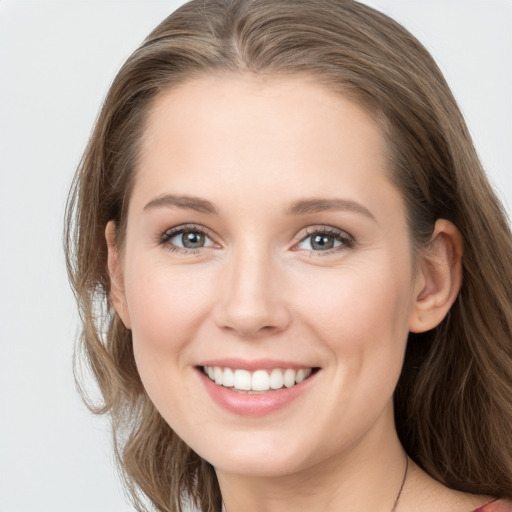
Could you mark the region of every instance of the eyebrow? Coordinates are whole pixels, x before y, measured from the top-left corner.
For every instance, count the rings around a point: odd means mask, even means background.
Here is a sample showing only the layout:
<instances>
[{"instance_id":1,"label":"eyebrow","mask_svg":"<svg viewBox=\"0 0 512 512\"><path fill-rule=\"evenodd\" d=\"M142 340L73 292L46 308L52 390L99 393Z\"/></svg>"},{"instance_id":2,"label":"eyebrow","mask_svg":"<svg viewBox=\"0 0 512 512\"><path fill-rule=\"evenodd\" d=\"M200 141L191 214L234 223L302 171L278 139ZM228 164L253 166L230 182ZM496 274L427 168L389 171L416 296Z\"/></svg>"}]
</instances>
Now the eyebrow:
<instances>
[{"instance_id":1,"label":"eyebrow","mask_svg":"<svg viewBox=\"0 0 512 512\"><path fill-rule=\"evenodd\" d=\"M144 206L143 211L147 211L153 209L163 207L176 207L186 209L191 209L202 213L213 214L217 214L219 213L216 207L211 202L201 198L192 196L184 195L165 194L155 198Z\"/></svg>"},{"instance_id":2,"label":"eyebrow","mask_svg":"<svg viewBox=\"0 0 512 512\"><path fill-rule=\"evenodd\" d=\"M375 221L376 220L373 214L365 207L359 203L351 200L335 198L330 199L318 198L313 198L309 199L301 200L295 202L286 210L286 214L291 215L298 215L322 212L332 210L346 210L361 214Z\"/></svg>"},{"instance_id":3,"label":"eyebrow","mask_svg":"<svg viewBox=\"0 0 512 512\"><path fill-rule=\"evenodd\" d=\"M376 221L372 213L365 207L359 203L351 200L336 198L327 199L323 198L313 198L300 200L293 203L284 211L288 215L301 215L315 213L332 210L346 210L356 212ZM164 207L175 207L194 210L201 213L212 214L219 214L218 209L209 201L205 199L193 196L183 195L165 194L155 198L144 206L143 211Z\"/></svg>"}]
</instances>

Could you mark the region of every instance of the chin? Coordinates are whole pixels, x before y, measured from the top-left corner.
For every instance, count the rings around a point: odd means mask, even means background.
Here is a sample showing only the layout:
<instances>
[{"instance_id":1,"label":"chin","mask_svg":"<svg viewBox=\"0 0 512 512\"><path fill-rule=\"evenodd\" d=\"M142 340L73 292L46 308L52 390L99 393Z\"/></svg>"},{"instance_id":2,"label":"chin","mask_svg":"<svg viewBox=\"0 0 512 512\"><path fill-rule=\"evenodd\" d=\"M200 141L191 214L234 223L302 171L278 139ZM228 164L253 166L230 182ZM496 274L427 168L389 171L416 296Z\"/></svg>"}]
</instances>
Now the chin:
<instances>
[{"instance_id":1,"label":"chin","mask_svg":"<svg viewBox=\"0 0 512 512\"><path fill-rule=\"evenodd\" d=\"M307 466L304 462L300 463L294 458L279 457L275 458L270 454L265 454L267 456L254 458L223 457L218 464L212 464L217 472L229 474L234 474L245 477L264 478L276 478L283 477L298 473L307 468Z\"/></svg>"},{"instance_id":2,"label":"chin","mask_svg":"<svg viewBox=\"0 0 512 512\"><path fill-rule=\"evenodd\" d=\"M216 471L231 474L249 477L280 477L299 472L315 462L307 455L308 451L304 449L304 443L297 439L291 442L288 435L288 442L284 443L280 435L272 439L267 436L259 435L255 436L245 432L245 436L252 439L234 439L232 435L226 442L216 443L206 447L202 450L196 450L198 454L213 465Z\"/></svg>"}]
</instances>

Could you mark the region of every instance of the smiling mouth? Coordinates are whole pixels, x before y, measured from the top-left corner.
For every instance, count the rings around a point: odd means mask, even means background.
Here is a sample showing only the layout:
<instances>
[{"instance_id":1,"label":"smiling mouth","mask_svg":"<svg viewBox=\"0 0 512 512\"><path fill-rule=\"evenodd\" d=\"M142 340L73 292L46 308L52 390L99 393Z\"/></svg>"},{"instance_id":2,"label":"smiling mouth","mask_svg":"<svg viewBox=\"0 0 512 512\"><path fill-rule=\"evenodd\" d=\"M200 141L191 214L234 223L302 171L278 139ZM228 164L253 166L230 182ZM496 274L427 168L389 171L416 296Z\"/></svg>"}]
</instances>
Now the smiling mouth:
<instances>
[{"instance_id":1,"label":"smiling mouth","mask_svg":"<svg viewBox=\"0 0 512 512\"><path fill-rule=\"evenodd\" d=\"M241 369L235 369L227 367L213 366L204 366L200 368L206 376L217 385L222 386L236 392L251 394L263 393L293 387L302 382L308 378L320 368L304 368L296 369L288 368L286 369L276 368L269 370L264 369L252 371Z\"/></svg>"}]
</instances>

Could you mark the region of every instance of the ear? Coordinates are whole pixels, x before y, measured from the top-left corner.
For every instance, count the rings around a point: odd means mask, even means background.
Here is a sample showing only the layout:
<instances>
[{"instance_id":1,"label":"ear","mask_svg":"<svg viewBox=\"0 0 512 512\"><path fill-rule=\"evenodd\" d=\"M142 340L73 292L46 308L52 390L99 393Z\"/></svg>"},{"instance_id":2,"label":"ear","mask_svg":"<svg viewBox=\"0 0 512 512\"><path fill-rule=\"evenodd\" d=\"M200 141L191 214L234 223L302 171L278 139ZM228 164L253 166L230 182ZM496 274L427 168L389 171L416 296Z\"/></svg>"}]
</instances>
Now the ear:
<instances>
[{"instance_id":1,"label":"ear","mask_svg":"<svg viewBox=\"0 0 512 512\"><path fill-rule=\"evenodd\" d=\"M127 329L131 328L125 292L123 274L120 256L116 241L116 227L114 221L110 220L105 228L105 234L108 250L108 266L110 281L110 300L120 318Z\"/></svg>"},{"instance_id":2,"label":"ear","mask_svg":"<svg viewBox=\"0 0 512 512\"><path fill-rule=\"evenodd\" d=\"M454 224L444 219L439 219L436 223L432 237L429 245L419 256L415 301L412 308L409 321L409 331L418 333L427 331L439 325L446 315L455 301L462 285L462 266L463 240L461 234Z\"/></svg>"}]
</instances>

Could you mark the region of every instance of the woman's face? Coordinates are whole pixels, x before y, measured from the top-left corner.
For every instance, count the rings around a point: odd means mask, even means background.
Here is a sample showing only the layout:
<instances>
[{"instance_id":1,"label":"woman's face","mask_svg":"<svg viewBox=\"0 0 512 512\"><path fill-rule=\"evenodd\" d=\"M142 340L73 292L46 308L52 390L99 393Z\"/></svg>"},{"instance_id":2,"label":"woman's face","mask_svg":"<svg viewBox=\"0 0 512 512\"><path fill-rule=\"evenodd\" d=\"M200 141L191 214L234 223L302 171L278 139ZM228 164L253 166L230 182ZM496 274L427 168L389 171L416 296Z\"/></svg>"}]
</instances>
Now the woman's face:
<instances>
[{"instance_id":1,"label":"woman's face","mask_svg":"<svg viewBox=\"0 0 512 512\"><path fill-rule=\"evenodd\" d=\"M394 436L392 396L401 368L413 305L422 285L413 270L404 206L400 193L388 178L384 139L373 119L353 102L302 79L264 79L245 76L221 78L203 77L159 96L149 116L128 215L126 242L119 259L123 277L114 301L126 325L132 330L135 359L147 393L167 422L184 441L220 471L250 475L282 475L307 469L334 458L348 456L355 450L376 450Z\"/></svg>"}]
</instances>

